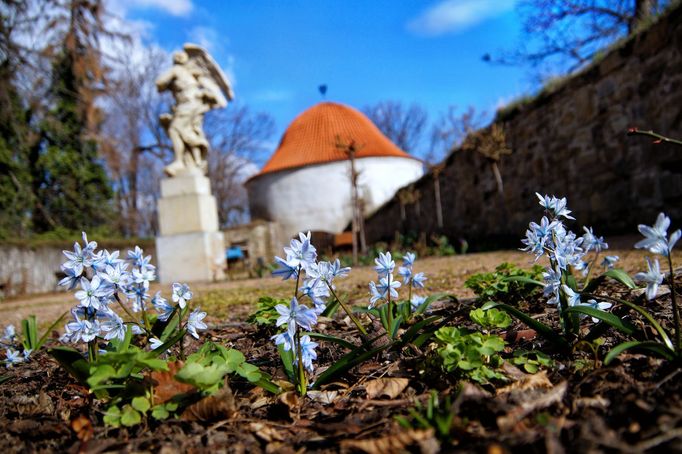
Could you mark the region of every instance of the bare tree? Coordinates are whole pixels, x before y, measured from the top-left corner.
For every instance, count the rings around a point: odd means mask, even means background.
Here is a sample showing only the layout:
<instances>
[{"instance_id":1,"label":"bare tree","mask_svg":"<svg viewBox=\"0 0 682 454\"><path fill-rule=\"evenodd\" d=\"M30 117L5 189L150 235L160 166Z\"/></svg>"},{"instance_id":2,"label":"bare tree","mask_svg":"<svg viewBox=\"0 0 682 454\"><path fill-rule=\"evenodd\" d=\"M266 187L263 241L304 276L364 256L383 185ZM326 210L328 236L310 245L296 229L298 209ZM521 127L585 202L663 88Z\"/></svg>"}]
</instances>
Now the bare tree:
<instances>
[{"instance_id":1,"label":"bare tree","mask_svg":"<svg viewBox=\"0 0 682 454\"><path fill-rule=\"evenodd\" d=\"M479 128L483 127L486 117L485 113L477 112L471 105L465 110L460 112L456 106L449 106L448 110L440 115L438 119L434 122L431 128L429 150L425 158L426 162L430 165L434 165L441 160L451 151L459 147L464 141L467 136Z\"/></svg>"},{"instance_id":2,"label":"bare tree","mask_svg":"<svg viewBox=\"0 0 682 454\"><path fill-rule=\"evenodd\" d=\"M247 178L257 172L258 168L255 162L261 161L261 156L268 148L268 142L274 131L274 121L270 115L265 113L254 113L246 105L231 105L226 108L211 112L206 116L205 131L211 145L209 156L209 175L213 192L218 202L218 213L221 226L225 227L245 222L248 218L248 200L243 184Z\"/></svg>"},{"instance_id":3,"label":"bare tree","mask_svg":"<svg viewBox=\"0 0 682 454\"><path fill-rule=\"evenodd\" d=\"M155 232L156 202L163 161L169 154L171 149L158 121L158 114L165 109L166 99L158 94L154 82L167 60L166 54L161 50L149 47L144 49L142 55L121 55L119 65L111 77L109 94L102 107L107 113L100 137L101 152L105 160L115 191L115 201L118 214L118 229L125 235L150 235Z\"/></svg>"},{"instance_id":4,"label":"bare tree","mask_svg":"<svg viewBox=\"0 0 682 454\"><path fill-rule=\"evenodd\" d=\"M408 106L399 101L383 101L378 103L364 108L363 111L367 116L383 133L401 149L412 154L416 154L420 145L428 119L428 115L424 108L415 103Z\"/></svg>"},{"instance_id":5,"label":"bare tree","mask_svg":"<svg viewBox=\"0 0 682 454\"><path fill-rule=\"evenodd\" d=\"M523 20L523 34L522 43L516 50L497 57L483 56L484 60L501 63L516 64L531 63L542 72L552 74L570 72L585 65L602 49L616 40L633 32L641 25L646 23L670 4L672 0L522 0L517 7Z\"/></svg>"}]
</instances>

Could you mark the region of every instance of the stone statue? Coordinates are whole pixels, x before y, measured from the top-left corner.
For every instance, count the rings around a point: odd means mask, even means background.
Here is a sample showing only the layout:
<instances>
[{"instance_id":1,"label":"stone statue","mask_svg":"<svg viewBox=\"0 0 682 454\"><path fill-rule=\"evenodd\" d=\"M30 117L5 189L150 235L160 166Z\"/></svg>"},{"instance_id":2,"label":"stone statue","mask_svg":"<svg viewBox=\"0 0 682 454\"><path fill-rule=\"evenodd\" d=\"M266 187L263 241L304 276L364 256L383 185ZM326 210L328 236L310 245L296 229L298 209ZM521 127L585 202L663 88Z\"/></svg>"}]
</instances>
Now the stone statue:
<instances>
[{"instance_id":1,"label":"stone statue","mask_svg":"<svg viewBox=\"0 0 682 454\"><path fill-rule=\"evenodd\" d=\"M174 152L174 161L164 168L169 177L184 172L199 172L206 175L209 144L203 130L203 118L205 113L212 109L227 107L227 102L233 99L233 93L228 80L212 57L202 48L193 44L185 44L182 51L176 52L173 57L174 66L156 80L156 87L160 92L170 90L175 100L172 112L160 115L160 121L171 140Z\"/></svg>"}]
</instances>

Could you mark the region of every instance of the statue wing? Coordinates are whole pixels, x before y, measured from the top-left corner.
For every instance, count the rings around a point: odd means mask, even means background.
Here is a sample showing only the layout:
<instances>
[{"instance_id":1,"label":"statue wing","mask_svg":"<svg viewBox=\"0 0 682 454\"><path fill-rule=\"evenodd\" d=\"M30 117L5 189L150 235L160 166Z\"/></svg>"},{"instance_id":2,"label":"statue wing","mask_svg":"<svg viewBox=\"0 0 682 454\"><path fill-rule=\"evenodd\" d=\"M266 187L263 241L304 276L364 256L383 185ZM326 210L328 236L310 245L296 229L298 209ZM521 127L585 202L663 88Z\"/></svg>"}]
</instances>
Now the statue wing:
<instances>
[{"instance_id":1,"label":"statue wing","mask_svg":"<svg viewBox=\"0 0 682 454\"><path fill-rule=\"evenodd\" d=\"M183 46L189 58L188 64L193 70L197 70L200 74L199 79L202 86L214 92L218 100L217 107L225 107L228 101L234 100L234 95L229 80L212 57L208 53L205 49L195 44L188 43Z\"/></svg>"}]
</instances>

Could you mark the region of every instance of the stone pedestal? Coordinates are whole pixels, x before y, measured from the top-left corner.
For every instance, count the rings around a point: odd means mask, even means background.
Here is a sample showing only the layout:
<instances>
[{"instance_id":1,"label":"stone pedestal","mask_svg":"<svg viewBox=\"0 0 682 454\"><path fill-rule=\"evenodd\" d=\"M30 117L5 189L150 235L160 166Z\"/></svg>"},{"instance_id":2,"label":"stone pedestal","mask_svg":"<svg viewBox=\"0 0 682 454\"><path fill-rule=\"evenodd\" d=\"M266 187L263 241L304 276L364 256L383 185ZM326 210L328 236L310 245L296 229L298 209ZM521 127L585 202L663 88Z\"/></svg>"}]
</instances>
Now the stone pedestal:
<instances>
[{"instance_id":1,"label":"stone pedestal","mask_svg":"<svg viewBox=\"0 0 682 454\"><path fill-rule=\"evenodd\" d=\"M160 236L156 238L156 250L160 283L211 281L224 278L225 252L223 234L219 231L216 201L210 190L209 178L199 174L183 174L161 180L161 197L158 202L158 211Z\"/></svg>"}]
</instances>

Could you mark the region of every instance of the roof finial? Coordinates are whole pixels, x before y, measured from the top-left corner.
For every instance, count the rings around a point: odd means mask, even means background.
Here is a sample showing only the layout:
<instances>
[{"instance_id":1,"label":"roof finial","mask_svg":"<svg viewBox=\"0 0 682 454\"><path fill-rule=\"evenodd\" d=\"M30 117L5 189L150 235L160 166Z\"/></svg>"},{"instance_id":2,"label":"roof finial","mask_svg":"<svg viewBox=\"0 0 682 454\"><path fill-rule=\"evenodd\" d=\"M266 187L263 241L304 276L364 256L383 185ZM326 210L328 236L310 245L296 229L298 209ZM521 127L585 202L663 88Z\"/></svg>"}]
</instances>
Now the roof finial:
<instances>
[{"instance_id":1,"label":"roof finial","mask_svg":"<svg viewBox=\"0 0 682 454\"><path fill-rule=\"evenodd\" d=\"M322 84L318 86L318 89L324 100L326 98L327 86L326 84Z\"/></svg>"}]
</instances>

